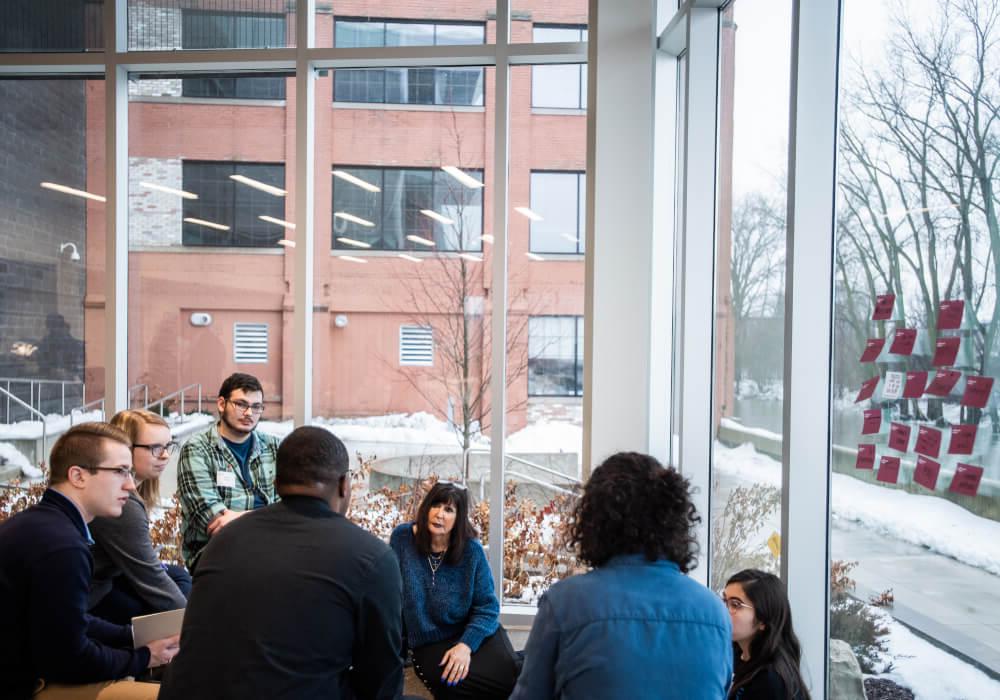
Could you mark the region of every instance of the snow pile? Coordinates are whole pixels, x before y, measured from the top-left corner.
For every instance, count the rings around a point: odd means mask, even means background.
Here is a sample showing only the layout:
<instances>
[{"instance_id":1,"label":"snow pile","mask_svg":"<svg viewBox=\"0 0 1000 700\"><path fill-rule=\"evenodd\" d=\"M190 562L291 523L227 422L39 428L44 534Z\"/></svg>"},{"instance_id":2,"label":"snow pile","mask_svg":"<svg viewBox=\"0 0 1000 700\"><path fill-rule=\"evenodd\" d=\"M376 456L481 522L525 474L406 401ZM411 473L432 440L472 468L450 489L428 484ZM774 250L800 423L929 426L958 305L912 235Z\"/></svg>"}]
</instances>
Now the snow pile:
<instances>
[{"instance_id":1,"label":"snow pile","mask_svg":"<svg viewBox=\"0 0 1000 700\"><path fill-rule=\"evenodd\" d=\"M0 463L12 465L19 468L24 476L28 478L40 478L44 473L38 468L30 463L28 459L22 453L9 443L0 443Z\"/></svg>"},{"instance_id":2,"label":"snow pile","mask_svg":"<svg viewBox=\"0 0 1000 700\"><path fill-rule=\"evenodd\" d=\"M736 398L740 400L752 399L773 400L782 400L783 396L783 384L779 381L772 381L761 386L755 380L744 378L736 381Z\"/></svg>"},{"instance_id":3,"label":"snow pile","mask_svg":"<svg viewBox=\"0 0 1000 700\"><path fill-rule=\"evenodd\" d=\"M582 427L571 423L542 421L528 426L523 429L508 436L506 440L506 448L508 452L519 453L575 453L579 455L582 451L583 439Z\"/></svg>"},{"instance_id":4,"label":"snow pile","mask_svg":"<svg viewBox=\"0 0 1000 700\"><path fill-rule=\"evenodd\" d=\"M426 412L408 414L392 414L359 418L316 418L313 424L329 429L344 441L359 442L378 442L445 445L456 446L460 444L460 432L456 428ZM473 441L474 445L489 444L481 436L475 435Z\"/></svg>"},{"instance_id":5,"label":"snow pile","mask_svg":"<svg viewBox=\"0 0 1000 700\"><path fill-rule=\"evenodd\" d=\"M49 435L66 431L72 424L77 424L92 421L100 421L104 419L103 413L99 410L95 410L83 413L75 412L67 416L55 413L45 416L45 426ZM35 420L33 421L21 421L9 424L0 424L0 440L10 440L21 439L26 440L42 438L42 421Z\"/></svg>"}]
</instances>

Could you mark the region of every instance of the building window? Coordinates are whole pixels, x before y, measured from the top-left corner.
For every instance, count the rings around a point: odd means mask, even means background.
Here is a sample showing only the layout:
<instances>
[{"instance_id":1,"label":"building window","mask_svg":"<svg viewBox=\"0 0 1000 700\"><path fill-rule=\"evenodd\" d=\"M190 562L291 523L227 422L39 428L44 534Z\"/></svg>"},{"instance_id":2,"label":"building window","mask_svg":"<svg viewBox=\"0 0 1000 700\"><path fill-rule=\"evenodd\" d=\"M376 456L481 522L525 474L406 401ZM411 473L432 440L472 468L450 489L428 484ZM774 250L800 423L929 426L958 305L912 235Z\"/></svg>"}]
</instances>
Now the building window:
<instances>
[{"instance_id":1,"label":"building window","mask_svg":"<svg viewBox=\"0 0 1000 700\"><path fill-rule=\"evenodd\" d=\"M399 352L399 366L419 366L428 367L433 366L433 331L431 327L427 326L401 325L400 329Z\"/></svg>"},{"instance_id":2,"label":"building window","mask_svg":"<svg viewBox=\"0 0 1000 700\"><path fill-rule=\"evenodd\" d=\"M182 21L182 49L267 48L282 47L286 45L286 18L284 14L244 13L195 10L183 10ZM240 76L183 78L182 93L183 97L206 98L281 100L285 99L285 76L255 76Z\"/></svg>"},{"instance_id":3,"label":"building window","mask_svg":"<svg viewBox=\"0 0 1000 700\"><path fill-rule=\"evenodd\" d=\"M535 316L529 318L528 359L528 395L533 396L583 396L583 316Z\"/></svg>"},{"instance_id":4,"label":"building window","mask_svg":"<svg viewBox=\"0 0 1000 700\"><path fill-rule=\"evenodd\" d=\"M482 188L469 187L442 170L340 166L333 167L333 249L414 250L429 251L482 250ZM464 169L465 173L482 182L483 171L478 169ZM424 211L431 211L439 215L443 220L430 217Z\"/></svg>"},{"instance_id":5,"label":"building window","mask_svg":"<svg viewBox=\"0 0 1000 700\"><path fill-rule=\"evenodd\" d=\"M269 327L267 323L244 323L236 322L234 326L233 359L236 364L263 364L268 362Z\"/></svg>"},{"instance_id":6,"label":"building window","mask_svg":"<svg viewBox=\"0 0 1000 700\"><path fill-rule=\"evenodd\" d=\"M587 102L587 66L583 64L569 64L565 65L540 65L532 67L532 107L537 108L568 109L585 110ZM533 40L537 43L564 42L578 42L587 40L587 27L576 25L535 25L533 29Z\"/></svg>"},{"instance_id":7,"label":"building window","mask_svg":"<svg viewBox=\"0 0 1000 700\"><path fill-rule=\"evenodd\" d=\"M562 254L584 254L586 183L585 172L551 172L537 171L530 174L530 208L541 218L530 223L530 251L537 253Z\"/></svg>"},{"instance_id":8,"label":"building window","mask_svg":"<svg viewBox=\"0 0 1000 700\"><path fill-rule=\"evenodd\" d=\"M103 0L3 0L0 4L0 51L36 52L67 52L103 50Z\"/></svg>"},{"instance_id":9,"label":"building window","mask_svg":"<svg viewBox=\"0 0 1000 700\"><path fill-rule=\"evenodd\" d=\"M284 164L184 161L182 170L183 190L199 195L197 199L183 199L183 215L182 244L188 246L268 247L276 245L282 236L282 228L259 218L264 215L279 219L285 219L285 198L235 180L232 176L239 176L267 186L284 189L285 169Z\"/></svg>"},{"instance_id":10,"label":"building window","mask_svg":"<svg viewBox=\"0 0 1000 700\"><path fill-rule=\"evenodd\" d=\"M340 102L469 106L483 106L483 68L449 67L435 68L338 69L334 73L334 100ZM335 46L342 48L399 46L462 45L484 44L485 39L485 25L481 23L439 22L435 23L389 20L337 19L335 29Z\"/></svg>"}]
</instances>

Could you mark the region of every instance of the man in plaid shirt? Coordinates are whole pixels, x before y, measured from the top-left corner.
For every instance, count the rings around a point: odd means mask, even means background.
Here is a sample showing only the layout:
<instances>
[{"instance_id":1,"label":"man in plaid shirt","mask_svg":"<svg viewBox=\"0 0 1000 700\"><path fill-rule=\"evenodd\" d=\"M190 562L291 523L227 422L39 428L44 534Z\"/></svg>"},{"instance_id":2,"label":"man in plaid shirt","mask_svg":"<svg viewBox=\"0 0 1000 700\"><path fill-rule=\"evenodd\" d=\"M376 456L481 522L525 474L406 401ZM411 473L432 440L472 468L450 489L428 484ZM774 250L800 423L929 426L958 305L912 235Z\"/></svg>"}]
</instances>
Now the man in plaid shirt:
<instances>
[{"instance_id":1,"label":"man in plaid shirt","mask_svg":"<svg viewBox=\"0 0 1000 700\"><path fill-rule=\"evenodd\" d=\"M200 554L209 539L230 522L250 511L278 501L274 485L278 439L255 430L264 409L262 385L255 376L235 372L222 383L217 401L220 419L215 425L186 442L181 451L178 466L178 493L181 506L181 524L182 552L188 569L193 573Z\"/></svg>"}]
</instances>

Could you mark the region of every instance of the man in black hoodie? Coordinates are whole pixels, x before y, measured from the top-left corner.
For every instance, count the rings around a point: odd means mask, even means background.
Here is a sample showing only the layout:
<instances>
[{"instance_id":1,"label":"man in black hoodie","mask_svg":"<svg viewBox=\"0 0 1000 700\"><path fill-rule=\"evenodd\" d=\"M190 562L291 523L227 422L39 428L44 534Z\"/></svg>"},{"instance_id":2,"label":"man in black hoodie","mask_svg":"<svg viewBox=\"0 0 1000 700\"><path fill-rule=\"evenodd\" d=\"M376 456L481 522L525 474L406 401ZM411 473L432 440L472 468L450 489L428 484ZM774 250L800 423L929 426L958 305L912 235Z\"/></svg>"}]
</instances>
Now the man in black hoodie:
<instances>
[{"instance_id":1,"label":"man in black hoodie","mask_svg":"<svg viewBox=\"0 0 1000 700\"><path fill-rule=\"evenodd\" d=\"M156 684L116 684L112 681L139 674L147 668L169 662L177 651L177 637L157 641L133 650L131 625L116 625L87 614L87 602L93 562L89 547L91 540L87 525L95 516L118 517L134 485L131 472L131 442L125 433L105 423L86 423L70 428L52 447L50 484L40 502L0 524L0 619L4 619L4 634L0 636L0 697L12 700L26 699L43 686L35 700L56 700L61 697L98 697L113 684L115 697L156 698Z\"/></svg>"}]
</instances>

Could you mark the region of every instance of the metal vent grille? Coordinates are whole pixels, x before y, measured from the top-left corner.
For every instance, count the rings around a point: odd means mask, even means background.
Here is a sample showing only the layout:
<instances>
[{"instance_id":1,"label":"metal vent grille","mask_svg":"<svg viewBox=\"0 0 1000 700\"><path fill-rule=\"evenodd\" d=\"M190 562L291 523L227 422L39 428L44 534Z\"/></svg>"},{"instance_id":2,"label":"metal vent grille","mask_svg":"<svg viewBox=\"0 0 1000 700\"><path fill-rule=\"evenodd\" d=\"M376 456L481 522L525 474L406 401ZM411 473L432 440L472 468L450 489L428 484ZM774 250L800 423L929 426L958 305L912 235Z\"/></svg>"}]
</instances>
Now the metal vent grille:
<instances>
[{"instance_id":1,"label":"metal vent grille","mask_svg":"<svg viewBox=\"0 0 1000 700\"><path fill-rule=\"evenodd\" d=\"M402 325L400 328L399 361L400 366L433 366L433 332L431 327L425 326Z\"/></svg>"},{"instance_id":2,"label":"metal vent grille","mask_svg":"<svg viewBox=\"0 0 1000 700\"><path fill-rule=\"evenodd\" d=\"M248 363L264 364L268 362L268 344L269 328L267 323L234 323L234 361L239 364Z\"/></svg>"}]
</instances>

